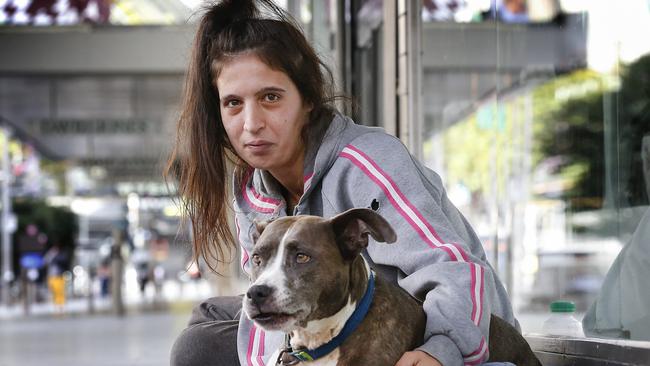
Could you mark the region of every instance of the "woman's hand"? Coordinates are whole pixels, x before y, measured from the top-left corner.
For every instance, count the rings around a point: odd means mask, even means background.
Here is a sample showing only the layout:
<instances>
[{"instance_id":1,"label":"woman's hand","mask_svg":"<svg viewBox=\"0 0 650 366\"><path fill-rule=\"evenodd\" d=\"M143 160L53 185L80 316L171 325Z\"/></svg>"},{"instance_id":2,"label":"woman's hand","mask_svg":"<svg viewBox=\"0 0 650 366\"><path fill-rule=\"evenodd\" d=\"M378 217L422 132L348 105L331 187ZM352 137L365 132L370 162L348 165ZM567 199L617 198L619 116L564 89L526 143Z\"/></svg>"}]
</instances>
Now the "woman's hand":
<instances>
[{"instance_id":1,"label":"woman's hand","mask_svg":"<svg viewBox=\"0 0 650 366\"><path fill-rule=\"evenodd\" d=\"M406 352L400 359L395 366L443 366L438 360L426 353L422 351L417 350L415 351Z\"/></svg>"}]
</instances>

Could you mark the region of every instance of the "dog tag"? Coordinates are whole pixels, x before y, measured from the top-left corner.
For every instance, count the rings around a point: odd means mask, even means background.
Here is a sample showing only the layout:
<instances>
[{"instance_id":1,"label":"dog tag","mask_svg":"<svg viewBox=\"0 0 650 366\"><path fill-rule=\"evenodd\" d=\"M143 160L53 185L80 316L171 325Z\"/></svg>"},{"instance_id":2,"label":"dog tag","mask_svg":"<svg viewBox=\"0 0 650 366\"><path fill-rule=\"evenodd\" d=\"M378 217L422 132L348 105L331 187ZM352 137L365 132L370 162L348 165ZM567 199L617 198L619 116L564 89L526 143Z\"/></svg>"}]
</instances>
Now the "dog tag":
<instances>
[{"instance_id":1,"label":"dog tag","mask_svg":"<svg viewBox=\"0 0 650 366\"><path fill-rule=\"evenodd\" d=\"M291 354L291 350L287 349L283 349L280 353L276 362L276 365L283 366L295 365L299 363L301 360Z\"/></svg>"}]
</instances>

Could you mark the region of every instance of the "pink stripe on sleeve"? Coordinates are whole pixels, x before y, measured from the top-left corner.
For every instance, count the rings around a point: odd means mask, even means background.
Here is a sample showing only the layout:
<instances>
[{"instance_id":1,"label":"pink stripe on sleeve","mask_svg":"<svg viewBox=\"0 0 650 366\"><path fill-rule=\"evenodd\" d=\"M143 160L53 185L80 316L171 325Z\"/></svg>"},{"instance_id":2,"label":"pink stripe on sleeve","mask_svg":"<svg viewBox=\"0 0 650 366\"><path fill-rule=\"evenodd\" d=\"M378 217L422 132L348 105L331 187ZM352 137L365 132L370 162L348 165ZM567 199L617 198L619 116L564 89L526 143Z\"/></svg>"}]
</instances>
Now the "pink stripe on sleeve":
<instances>
[{"instance_id":1,"label":"pink stripe on sleeve","mask_svg":"<svg viewBox=\"0 0 650 366\"><path fill-rule=\"evenodd\" d=\"M479 308L479 312L477 324L478 326L480 323L481 317L482 319L483 309L482 302L484 298L484 282L485 284L484 275L484 269L481 265L475 264L479 267L480 283L480 297L481 305Z\"/></svg>"},{"instance_id":2,"label":"pink stripe on sleeve","mask_svg":"<svg viewBox=\"0 0 650 366\"><path fill-rule=\"evenodd\" d=\"M354 156L343 151L340 156L348 159L360 169L374 182L382 189L391 203L404 219L409 223L428 245L434 249L443 249L453 261L458 261L458 259L451 249L445 246L438 245L430 240L422 229L414 220L411 216L406 213L404 209L397 201L386 185L376 176L361 162ZM396 190L396 187L392 187Z\"/></svg>"},{"instance_id":3,"label":"pink stripe on sleeve","mask_svg":"<svg viewBox=\"0 0 650 366\"><path fill-rule=\"evenodd\" d=\"M476 284L477 280L476 275L474 268L474 265L471 264L470 267L471 281L470 290L473 307L472 308L471 318L474 323L476 324L475 318L476 320L477 307L477 303L475 294Z\"/></svg>"},{"instance_id":4,"label":"pink stripe on sleeve","mask_svg":"<svg viewBox=\"0 0 650 366\"><path fill-rule=\"evenodd\" d=\"M247 352L247 358L248 366L254 366L252 360L252 353L255 339L255 335L256 329L255 325L253 324L249 333L249 342Z\"/></svg>"},{"instance_id":5,"label":"pink stripe on sleeve","mask_svg":"<svg viewBox=\"0 0 650 366\"><path fill-rule=\"evenodd\" d=\"M265 364L263 360L265 341L265 333L261 328L260 331L260 336L258 346L258 355L257 357L258 365L262 366L266 365Z\"/></svg>"},{"instance_id":6,"label":"pink stripe on sleeve","mask_svg":"<svg viewBox=\"0 0 650 366\"><path fill-rule=\"evenodd\" d=\"M482 337L481 341L478 348L471 354L465 357L464 358L464 364L470 366L482 364L485 361L489 354L489 351L484 337Z\"/></svg>"},{"instance_id":7,"label":"pink stripe on sleeve","mask_svg":"<svg viewBox=\"0 0 650 366\"><path fill-rule=\"evenodd\" d=\"M483 284L483 268L478 264L471 262L462 247L455 243L448 244L443 241L430 223L426 221L424 217L414 205L408 200L388 174L383 171L370 157L352 145L348 145L339 155L349 160L366 174L384 193L394 207L400 214L413 228L418 234L431 248L444 250L452 261L468 262L470 274L470 293L472 304L471 319L477 326L482 316ZM467 364L476 364L482 361L487 351L487 346L483 338L478 349L465 359Z\"/></svg>"},{"instance_id":8,"label":"pink stripe on sleeve","mask_svg":"<svg viewBox=\"0 0 650 366\"><path fill-rule=\"evenodd\" d=\"M241 244L242 241L240 235L241 235L241 231L238 218L235 215L235 224L236 228L237 238L240 244L240 247L242 251L241 256L241 266L242 270L246 273L245 266L249 259L249 255L245 248Z\"/></svg>"},{"instance_id":9,"label":"pink stripe on sleeve","mask_svg":"<svg viewBox=\"0 0 650 366\"><path fill-rule=\"evenodd\" d=\"M444 242L436 231L433 227L424 217L421 213L406 197L398 187L391 177L385 172L367 155L353 145L349 145L346 147L356 152L367 160L389 183L401 199L411 210L417 217L426 227L430 232L434 238L438 241L438 244L443 244ZM463 250L455 244L453 245L457 248L464 260L467 261L467 257ZM434 245L439 246L435 244L435 242Z\"/></svg>"}]
</instances>

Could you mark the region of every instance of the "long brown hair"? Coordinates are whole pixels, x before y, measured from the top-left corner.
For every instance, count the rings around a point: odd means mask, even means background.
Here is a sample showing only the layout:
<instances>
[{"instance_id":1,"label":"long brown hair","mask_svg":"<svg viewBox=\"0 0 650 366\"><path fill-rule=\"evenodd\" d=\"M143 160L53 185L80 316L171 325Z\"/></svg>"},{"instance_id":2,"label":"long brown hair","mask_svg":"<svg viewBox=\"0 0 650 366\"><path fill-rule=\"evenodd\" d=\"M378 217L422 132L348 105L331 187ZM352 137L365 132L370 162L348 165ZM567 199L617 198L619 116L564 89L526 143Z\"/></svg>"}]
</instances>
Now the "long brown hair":
<instances>
[{"instance_id":1,"label":"long brown hair","mask_svg":"<svg viewBox=\"0 0 650 366\"><path fill-rule=\"evenodd\" d=\"M193 45L186 77L180 117L177 124L177 135L175 145L169 157L164 173L166 181L176 181L182 214L191 220L193 235L193 261L203 258L211 269L216 272L215 264L227 261L226 255L236 245L227 220L232 213L227 197L231 181L228 169L230 162L236 167L235 174L245 171L249 167L235 153L230 144L222 123L219 106L219 92L216 86L216 80L224 63L245 52L252 52L272 68L286 73L300 91L303 101L312 105L309 121L302 132L305 144L314 130L323 131L334 113L333 100L333 79L331 71L322 63L294 20L284 11L268 0L229 0L210 5L201 18Z\"/></svg>"}]
</instances>

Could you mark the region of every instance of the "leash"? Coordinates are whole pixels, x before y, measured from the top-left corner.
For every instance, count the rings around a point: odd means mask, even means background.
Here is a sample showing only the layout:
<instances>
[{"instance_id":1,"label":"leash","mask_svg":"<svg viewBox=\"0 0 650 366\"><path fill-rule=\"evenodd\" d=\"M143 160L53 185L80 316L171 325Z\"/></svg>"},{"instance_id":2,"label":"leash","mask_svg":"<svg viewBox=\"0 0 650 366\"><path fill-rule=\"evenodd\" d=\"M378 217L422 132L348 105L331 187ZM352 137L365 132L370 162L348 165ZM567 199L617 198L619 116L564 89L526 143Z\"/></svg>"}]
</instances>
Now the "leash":
<instances>
[{"instance_id":1,"label":"leash","mask_svg":"<svg viewBox=\"0 0 650 366\"><path fill-rule=\"evenodd\" d=\"M303 349L293 350L290 344L290 334L285 334L285 347L281 351L276 362L277 365L284 366L288 366L295 365L304 361L312 361L322 357L330 353L339 346L352 334L365 318L370 307L374 295L375 283L374 273L371 270L366 291L359 304L344 326L340 333L327 343L313 350Z\"/></svg>"}]
</instances>

